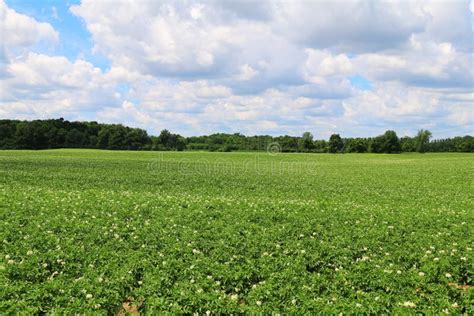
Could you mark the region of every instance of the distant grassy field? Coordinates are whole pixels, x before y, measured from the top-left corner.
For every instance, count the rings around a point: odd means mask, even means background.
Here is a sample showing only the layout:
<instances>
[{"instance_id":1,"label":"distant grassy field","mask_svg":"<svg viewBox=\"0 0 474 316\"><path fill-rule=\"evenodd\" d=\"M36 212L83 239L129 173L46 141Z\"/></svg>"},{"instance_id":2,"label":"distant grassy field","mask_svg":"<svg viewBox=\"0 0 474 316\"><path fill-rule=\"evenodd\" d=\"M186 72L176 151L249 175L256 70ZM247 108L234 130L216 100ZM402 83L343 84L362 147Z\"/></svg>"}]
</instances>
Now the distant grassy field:
<instances>
[{"instance_id":1,"label":"distant grassy field","mask_svg":"<svg viewBox=\"0 0 474 316\"><path fill-rule=\"evenodd\" d=\"M473 190L474 154L444 154L360 155L166 152L116 152L85 150L49 150L45 151L0 151L0 237L2 241L0 264L0 313L74 313L123 314L127 311L153 314L166 311L177 313L352 313L408 313L421 312L432 314L443 312L473 314L473 239L474 216Z\"/></svg>"}]
</instances>

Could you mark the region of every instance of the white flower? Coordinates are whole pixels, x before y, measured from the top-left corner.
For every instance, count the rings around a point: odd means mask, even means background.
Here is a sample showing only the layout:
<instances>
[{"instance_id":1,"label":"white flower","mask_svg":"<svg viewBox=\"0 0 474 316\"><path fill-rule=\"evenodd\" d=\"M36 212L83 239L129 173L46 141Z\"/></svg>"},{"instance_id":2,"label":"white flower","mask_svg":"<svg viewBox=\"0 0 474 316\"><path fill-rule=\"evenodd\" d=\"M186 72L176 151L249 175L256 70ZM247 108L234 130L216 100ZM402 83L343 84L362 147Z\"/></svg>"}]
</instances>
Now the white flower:
<instances>
[{"instance_id":1,"label":"white flower","mask_svg":"<svg viewBox=\"0 0 474 316\"><path fill-rule=\"evenodd\" d=\"M234 294L230 296L231 300L236 301L238 298L238 294Z\"/></svg>"},{"instance_id":2,"label":"white flower","mask_svg":"<svg viewBox=\"0 0 474 316\"><path fill-rule=\"evenodd\" d=\"M450 278L453 276L449 273L447 273L445 274L446 278Z\"/></svg>"},{"instance_id":3,"label":"white flower","mask_svg":"<svg viewBox=\"0 0 474 316\"><path fill-rule=\"evenodd\" d=\"M403 302L403 304L400 304L405 307L409 307L411 308L416 307L416 304L410 301L407 301Z\"/></svg>"},{"instance_id":4,"label":"white flower","mask_svg":"<svg viewBox=\"0 0 474 316\"><path fill-rule=\"evenodd\" d=\"M424 272L420 272L417 274L421 277L425 276L425 273Z\"/></svg>"},{"instance_id":5,"label":"white flower","mask_svg":"<svg viewBox=\"0 0 474 316\"><path fill-rule=\"evenodd\" d=\"M290 302L294 305L295 305L297 301L295 300L297 299L294 299Z\"/></svg>"},{"instance_id":6,"label":"white flower","mask_svg":"<svg viewBox=\"0 0 474 316\"><path fill-rule=\"evenodd\" d=\"M5 255L5 259L8 260L11 258L10 255Z\"/></svg>"},{"instance_id":7,"label":"white flower","mask_svg":"<svg viewBox=\"0 0 474 316\"><path fill-rule=\"evenodd\" d=\"M257 302L256 300L256 304L259 306L263 305L262 304L262 302L258 300Z\"/></svg>"},{"instance_id":8,"label":"white flower","mask_svg":"<svg viewBox=\"0 0 474 316\"><path fill-rule=\"evenodd\" d=\"M86 297L86 299L92 299L93 295L91 294L87 294Z\"/></svg>"},{"instance_id":9,"label":"white flower","mask_svg":"<svg viewBox=\"0 0 474 316\"><path fill-rule=\"evenodd\" d=\"M467 261L467 259L468 258L464 257L459 258L463 261Z\"/></svg>"},{"instance_id":10,"label":"white flower","mask_svg":"<svg viewBox=\"0 0 474 316\"><path fill-rule=\"evenodd\" d=\"M403 273L399 270L397 270L397 274L400 274Z\"/></svg>"},{"instance_id":11,"label":"white flower","mask_svg":"<svg viewBox=\"0 0 474 316\"><path fill-rule=\"evenodd\" d=\"M33 255L33 251L31 250L30 249L27 253L28 257L29 256Z\"/></svg>"},{"instance_id":12,"label":"white flower","mask_svg":"<svg viewBox=\"0 0 474 316\"><path fill-rule=\"evenodd\" d=\"M356 307L362 307L362 304L358 303L356 303Z\"/></svg>"},{"instance_id":13,"label":"white flower","mask_svg":"<svg viewBox=\"0 0 474 316\"><path fill-rule=\"evenodd\" d=\"M439 262L439 258L437 257L432 260L437 262L438 260Z\"/></svg>"}]
</instances>

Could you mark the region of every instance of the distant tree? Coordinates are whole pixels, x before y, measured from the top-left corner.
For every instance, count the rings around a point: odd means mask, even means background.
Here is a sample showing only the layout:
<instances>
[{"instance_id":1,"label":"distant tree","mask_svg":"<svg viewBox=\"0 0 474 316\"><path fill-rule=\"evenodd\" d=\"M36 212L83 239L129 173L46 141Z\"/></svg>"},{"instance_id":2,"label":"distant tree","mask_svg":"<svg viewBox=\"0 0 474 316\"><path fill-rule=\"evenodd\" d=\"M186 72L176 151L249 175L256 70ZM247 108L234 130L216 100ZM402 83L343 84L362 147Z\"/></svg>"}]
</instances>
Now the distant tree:
<instances>
[{"instance_id":1,"label":"distant tree","mask_svg":"<svg viewBox=\"0 0 474 316\"><path fill-rule=\"evenodd\" d=\"M368 145L366 140L362 138L355 138L347 141L347 144L345 149L347 152L358 153L363 153L368 151Z\"/></svg>"},{"instance_id":2,"label":"distant tree","mask_svg":"<svg viewBox=\"0 0 474 316\"><path fill-rule=\"evenodd\" d=\"M404 152L414 152L416 148L415 147L415 139L411 137L406 136L401 138L400 139L401 151Z\"/></svg>"},{"instance_id":3,"label":"distant tree","mask_svg":"<svg viewBox=\"0 0 474 316\"><path fill-rule=\"evenodd\" d=\"M177 134L171 134L169 139L168 142L168 149L173 150L181 151L185 149L185 142L184 138ZM224 144L221 148L221 150L223 150L225 146Z\"/></svg>"},{"instance_id":4,"label":"distant tree","mask_svg":"<svg viewBox=\"0 0 474 316\"><path fill-rule=\"evenodd\" d=\"M15 148L15 138L16 124L18 124L14 121L6 120L2 120L4 121L0 121L0 148L6 149Z\"/></svg>"},{"instance_id":5,"label":"distant tree","mask_svg":"<svg viewBox=\"0 0 474 316\"><path fill-rule=\"evenodd\" d=\"M423 153L427 150L427 146L429 142L431 137L432 137L432 133L428 130L420 129L422 130L419 130L415 138L415 144L417 153L418 152Z\"/></svg>"},{"instance_id":6,"label":"distant tree","mask_svg":"<svg viewBox=\"0 0 474 316\"><path fill-rule=\"evenodd\" d=\"M15 143L15 147L21 149L34 149L36 148L33 129L32 130L32 125L27 122L20 122L16 127L15 136L14 134Z\"/></svg>"},{"instance_id":7,"label":"distant tree","mask_svg":"<svg viewBox=\"0 0 474 316\"><path fill-rule=\"evenodd\" d=\"M316 152L321 153L326 153L328 150L328 144L326 140L316 140L314 143L314 147Z\"/></svg>"},{"instance_id":8,"label":"distant tree","mask_svg":"<svg viewBox=\"0 0 474 316\"><path fill-rule=\"evenodd\" d=\"M126 149L137 150L147 147L149 140L147 133L143 130L134 128L130 128L125 136L125 139Z\"/></svg>"},{"instance_id":9,"label":"distant tree","mask_svg":"<svg viewBox=\"0 0 474 316\"><path fill-rule=\"evenodd\" d=\"M102 149L108 149L109 143L110 133L111 135L109 127L104 127L99 131L97 139L97 143L96 147Z\"/></svg>"},{"instance_id":10,"label":"distant tree","mask_svg":"<svg viewBox=\"0 0 474 316\"><path fill-rule=\"evenodd\" d=\"M341 152L344 146L342 139L339 134L333 134L330 136L329 143L329 151L330 153L334 153Z\"/></svg>"},{"instance_id":11,"label":"distant tree","mask_svg":"<svg viewBox=\"0 0 474 316\"><path fill-rule=\"evenodd\" d=\"M416 137L404 137L399 139L394 131L388 131L384 134L371 138L342 138L337 134L332 134L329 142L325 140L314 140L310 132L306 132L300 137L286 135L275 137L264 135L245 136L238 133L231 134L221 133L199 136L185 137L163 130L158 137L154 136L149 137L145 130L127 127L119 124L102 124L95 122L72 122L61 119L24 121L16 120L0 119L0 149L35 149L73 147L130 150L198 150L221 151L248 150L266 150L269 143L276 142L280 145L283 152L345 152L368 152L383 153L418 151L441 152L474 152L474 137L468 135L430 141L431 133L426 130L421 130Z\"/></svg>"},{"instance_id":12,"label":"distant tree","mask_svg":"<svg viewBox=\"0 0 474 316\"><path fill-rule=\"evenodd\" d=\"M166 129L163 129L158 137L159 144L161 144L164 149L169 149L170 147L171 137L171 133Z\"/></svg>"},{"instance_id":13,"label":"distant tree","mask_svg":"<svg viewBox=\"0 0 474 316\"><path fill-rule=\"evenodd\" d=\"M387 130L382 137L382 145L380 149L382 153L398 153L401 151L401 147L399 139L395 131L391 130Z\"/></svg>"},{"instance_id":14,"label":"distant tree","mask_svg":"<svg viewBox=\"0 0 474 316\"><path fill-rule=\"evenodd\" d=\"M384 139L382 135L380 135L375 137L374 137L369 140L369 150L367 150L371 153L381 153L382 151L382 150Z\"/></svg>"},{"instance_id":15,"label":"distant tree","mask_svg":"<svg viewBox=\"0 0 474 316\"><path fill-rule=\"evenodd\" d=\"M71 148L81 148L85 142L86 140L83 133L78 130L74 128L67 133L65 137L65 146Z\"/></svg>"},{"instance_id":16,"label":"distant tree","mask_svg":"<svg viewBox=\"0 0 474 316\"><path fill-rule=\"evenodd\" d=\"M275 142L279 144L280 144L282 152L294 152L298 151L299 145L299 138L291 136L286 135L284 136L275 137L275 138L271 140L269 140L269 143Z\"/></svg>"},{"instance_id":17,"label":"distant tree","mask_svg":"<svg viewBox=\"0 0 474 316\"><path fill-rule=\"evenodd\" d=\"M152 138L152 150L174 150L181 151L186 148L186 139L181 136L177 134L170 133L168 130L165 129L161 131L160 136ZM226 146L225 144L226 138L221 137L217 134L211 139L216 143L212 144L209 144L206 149L211 150L218 150L223 151ZM189 146L194 148L194 145ZM199 145L195 147L200 147Z\"/></svg>"},{"instance_id":18,"label":"distant tree","mask_svg":"<svg viewBox=\"0 0 474 316\"><path fill-rule=\"evenodd\" d=\"M313 141L313 135L309 132L304 132L298 143L299 147L299 150L304 152L309 151L314 148Z\"/></svg>"},{"instance_id":19,"label":"distant tree","mask_svg":"<svg viewBox=\"0 0 474 316\"><path fill-rule=\"evenodd\" d=\"M108 149L116 150L121 149L126 149L125 136L126 138L126 130L124 126L120 125L112 125L111 128L108 145Z\"/></svg>"}]
</instances>

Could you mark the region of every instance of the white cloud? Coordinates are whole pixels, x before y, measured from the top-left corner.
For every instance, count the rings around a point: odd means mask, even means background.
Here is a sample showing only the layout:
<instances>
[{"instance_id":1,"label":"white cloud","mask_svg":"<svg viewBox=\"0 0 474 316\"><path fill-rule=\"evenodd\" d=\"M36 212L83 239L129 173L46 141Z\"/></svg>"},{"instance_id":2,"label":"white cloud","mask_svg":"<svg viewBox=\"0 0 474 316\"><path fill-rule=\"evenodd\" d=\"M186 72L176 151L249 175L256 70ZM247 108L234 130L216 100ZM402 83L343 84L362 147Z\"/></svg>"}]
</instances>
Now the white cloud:
<instances>
[{"instance_id":1,"label":"white cloud","mask_svg":"<svg viewBox=\"0 0 474 316\"><path fill-rule=\"evenodd\" d=\"M19 54L23 53L24 51L40 41L45 41L53 43L58 41L59 35L57 31L48 23L40 22L26 15L17 12L7 6L3 0L0 0L0 36L2 39L2 48L1 57L7 59L14 57Z\"/></svg>"},{"instance_id":2,"label":"white cloud","mask_svg":"<svg viewBox=\"0 0 474 316\"><path fill-rule=\"evenodd\" d=\"M279 3L275 19L274 28L280 33L285 35L307 47L320 48L332 48L353 53L381 50L387 48L396 47L408 39L411 34L421 32L428 17L416 8L417 4L410 2L351 1L321 2L317 1L311 2L296 1Z\"/></svg>"},{"instance_id":3,"label":"white cloud","mask_svg":"<svg viewBox=\"0 0 474 316\"><path fill-rule=\"evenodd\" d=\"M20 108L23 117L30 112L26 117L36 116L41 117L59 115L70 112L76 114L83 110L91 110L101 106L117 104L115 88L115 83L100 70L88 62L83 60L70 61L64 57L30 53L24 58L18 59L7 65L5 71L7 75L2 81L2 96L0 105L5 113L10 113L9 117L16 117Z\"/></svg>"},{"instance_id":4,"label":"white cloud","mask_svg":"<svg viewBox=\"0 0 474 316\"><path fill-rule=\"evenodd\" d=\"M81 5L72 6L71 11L85 20L88 30L92 33L96 46L96 50L102 53L110 59L114 65L124 67L128 69L136 69L143 73L172 75L177 74L186 74L191 75L197 72L208 72L219 66L219 56L226 53L227 47L232 45L233 37L230 33L231 29L225 25L217 25L211 24L205 19L207 7L203 5L194 5L190 8L186 8L154 2L122 2L118 5L113 2L84 1Z\"/></svg>"},{"instance_id":5,"label":"white cloud","mask_svg":"<svg viewBox=\"0 0 474 316\"><path fill-rule=\"evenodd\" d=\"M399 81L416 86L439 87L456 87L472 88L474 75L474 70L472 66L472 54L456 50L454 46L450 43L446 42L437 43L432 41L421 41L416 36L412 36L410 42L404 50L391 51L384 53L374 53L362 54L355 58L353 62L358 72L363 74L373 80L386 80Z\"/></svg>"},{"instance_id":6,"label":"white cloud","mask_svg":"<svg viewBox=\"0 0 474 316\"><path fill-rule=\"evenodd\" d=\"M323 51L312 49L306 49L307 54L308 56L304 65L303 73L306 81L318 84L325 84L329 78L343 78L352 73L352 64L348 57L344 54L333 55L327 51Z\"/></svg>"},{"instance_id":7,"label":"white cloud","mask_svg":"<svg viewBox=\"0 0 474 316\"><path fill-rule=\"evenodd\" d=\"M256 76L259 72L251 67L251 66L247 64L240 66L240 73L237 77L237 80L241 81L245 81L250 80Z\"/></svg>"},{"instance_id":8,"label":"white cloud","mask_svg":"<svg viewBox=\"0 0 474 316\"><path fill-rule=\"evenodd\" d=\"M472 64L472 2L462 1L451 3L420 1L382 3L375 1L323 2L256 2L226 1L186 2L122 1L118 2L85 0L70 9L73 14L81 18L91 35L95 52L100 53L110 61L110 68L103 71L84 59L70 60L61 56L50 56L35 52L35 44L42 41L56 42L59 34L50 25L14 11L1 2L5 49L3 53L13 57L5 60L0 75L3 90L0 115L4 117L38 117L70 114L79 117L84 114L109 122L120 122L147 128L155 133L164 127L188 135L224 131L251 133L298 134L308 130L321 137L337 131L347 135L373 135L389 128L411 131L428 126L436 133L468 132L472 117L474 68ZM373 88L361 91L351 83L353 76L365 77Z\"/></svg>"}]
</instances>

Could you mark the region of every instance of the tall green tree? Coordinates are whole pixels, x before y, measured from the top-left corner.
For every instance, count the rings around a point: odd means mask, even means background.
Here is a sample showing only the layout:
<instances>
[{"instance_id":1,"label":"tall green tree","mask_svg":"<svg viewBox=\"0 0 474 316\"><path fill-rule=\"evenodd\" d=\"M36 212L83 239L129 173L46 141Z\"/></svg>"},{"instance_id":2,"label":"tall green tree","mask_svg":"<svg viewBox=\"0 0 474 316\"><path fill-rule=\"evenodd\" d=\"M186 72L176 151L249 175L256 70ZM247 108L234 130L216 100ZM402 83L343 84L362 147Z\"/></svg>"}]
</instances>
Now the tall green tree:
<instances>
[{"instance_id":1,"label":"tall green tree","mask_svg":"<svg viewBox=\"0 0 474 316\"><path fill-rule=\"evenodd\" d=\"M300 151L304 151L303 152L312 150L314 146L313 141L313 135L309 132L305 132L300 139L299 143L299 147Z\"/></svg>"},{"instance_id":2,"label":"tall green tree","mask_svg":"<svg viewBox=\"0 0 474 316\"><path fill-rule=\"evenodd\" d=\"M76 148L80 147L79 148L83 147L83 146L86 141L85 135L81 132L75 128L74 128L68 132L65 137L65 147Z\"/></svg>"},{"instance_id":3,"label":"tall green tree","mask_svg":"<svg viewBox=\"0 0 474 316\"><path fill-rule=\"evenodd\" d=\"M386 153L398 153L401 151L401 147L399 139L395 131L392 130L388 130L384 133L383 138L382 146L381 148L381 152Z\"/></svg>"},{"instance_id":4,"label":"tall green tree","mask_svg":"<svg viewBox=\"0 0 474 316\"><path fill-rule=\"evenodd\" d=\"M330 153L334 153L341 152L344 146L343 140L342 139L339 134L332 134L330 137L328 147L329 147L329 151Z\"/></svg>"},{"instance_id":5,"label":"tall green tree","mask_svg":"<svg viewBox=\"0 0 474 316\"><path fill-rule=\"evenodd\" d=\"M416 151L422 153L424 153L427 149L427 147L432 136L432 133L428 130L420 129L417 133L415 140Z\"/></svg>"}]
</instances>

